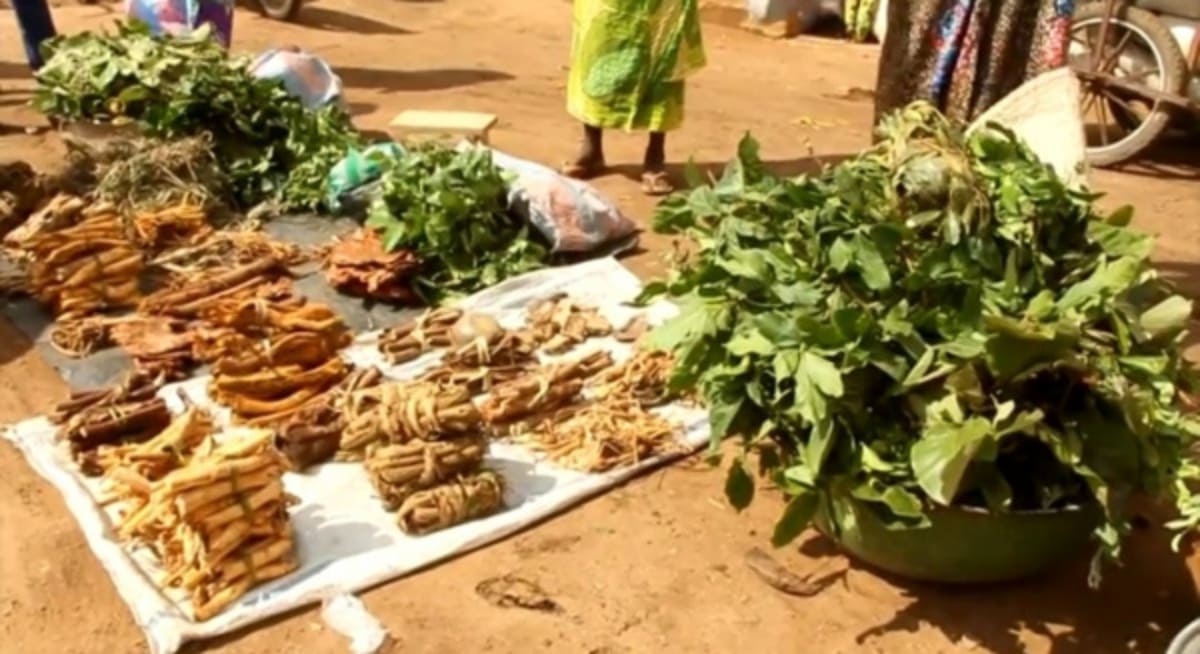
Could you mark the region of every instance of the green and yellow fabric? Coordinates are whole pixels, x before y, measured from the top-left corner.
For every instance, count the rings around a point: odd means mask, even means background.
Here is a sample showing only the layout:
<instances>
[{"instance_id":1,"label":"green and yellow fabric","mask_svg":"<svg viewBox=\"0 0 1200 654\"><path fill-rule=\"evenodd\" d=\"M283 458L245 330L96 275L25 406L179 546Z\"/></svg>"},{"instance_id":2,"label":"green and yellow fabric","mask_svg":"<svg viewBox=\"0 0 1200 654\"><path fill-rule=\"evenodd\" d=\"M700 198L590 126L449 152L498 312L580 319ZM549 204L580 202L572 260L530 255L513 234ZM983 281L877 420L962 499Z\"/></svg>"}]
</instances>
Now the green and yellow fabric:
<instances>
[{"instance_id":1,"label":"green and yellow fabric","mask_svg":"<svg viewBox=\"0 0 1200 654\"><path fill-rule=\"evenodd\" d=\"M568 112L587 125L611 129L669 131L678 127L683 119L685 77L704 67L705 59L701 36L698 0L574 0L572 57L568 88Z\"/></svg>"}]
</instances>

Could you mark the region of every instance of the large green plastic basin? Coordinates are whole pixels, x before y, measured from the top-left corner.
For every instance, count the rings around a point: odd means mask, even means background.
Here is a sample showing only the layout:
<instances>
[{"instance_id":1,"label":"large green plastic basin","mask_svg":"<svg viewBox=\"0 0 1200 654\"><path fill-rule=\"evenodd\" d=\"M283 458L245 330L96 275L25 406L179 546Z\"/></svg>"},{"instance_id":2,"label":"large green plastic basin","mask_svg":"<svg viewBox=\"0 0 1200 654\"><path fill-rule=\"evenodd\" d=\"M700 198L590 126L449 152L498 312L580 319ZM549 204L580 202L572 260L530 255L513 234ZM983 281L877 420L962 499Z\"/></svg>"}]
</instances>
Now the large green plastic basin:
<instances>
[{"instance_id":1,"label":"large green plastic basin","mask_svg":"<svg viewBox=\"0 0 1200 654\"><path fill-rule=\"evenodd\" d=\"M1038 574L1080 554L1101 518L1099 507L1092 505L1061 510L995 514L980 510L957 508L938 508L930 513L930 527L914 529L888 529L870 505L847 497L832 517L825 501L816 518L817 528L857 559L884 571L915 580L949 583L979 583L1009 581Z\"/></svg>"}]
</instances>

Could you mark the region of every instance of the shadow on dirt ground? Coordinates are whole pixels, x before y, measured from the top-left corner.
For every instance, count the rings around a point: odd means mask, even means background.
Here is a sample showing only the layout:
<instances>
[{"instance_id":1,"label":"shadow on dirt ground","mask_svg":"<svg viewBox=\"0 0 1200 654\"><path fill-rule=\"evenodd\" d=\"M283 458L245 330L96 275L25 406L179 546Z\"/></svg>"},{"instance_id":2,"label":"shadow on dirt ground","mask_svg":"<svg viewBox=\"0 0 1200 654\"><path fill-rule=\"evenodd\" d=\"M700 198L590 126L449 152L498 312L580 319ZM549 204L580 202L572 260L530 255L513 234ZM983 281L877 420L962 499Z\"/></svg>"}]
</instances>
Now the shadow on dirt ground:
<instances>
[{"instance_id":1,"label":"shadow on dirt ground","mask_svg":"<svg viewBox=\"0 0 1200 654\"><path fill-rule=\"evenodd\" d=\"M1099 589L1088 590L1089 556L1085 552L1078 561L1042 578L984 587L956 587L912 582L896 578L851 560L849 569L870 571L902 591L911 602L877 625L858 634L855 641L862 645L891 632L915 633L930 626L942 632L946 638L970 651L980 650L1003 654L1018 654L1029 650L1020 634L1034 634L1048 642L1050 654L1092 654L1117 651L1162 652L1175 634L1200 612L1200 604L1185 560L1171 552L1168 534L1161 528L1149 527L1136 530L1125 543L1121 565L1106 564ZM843 557L831 541L819 536L802 543L801 553L814 559L837 559ZM845 578L845 573L825 576L820 582L830 586ZM1121 642L1112 642L1117 633Z\"/></svg>"},{"instance_id":2,"label":"shadow on dirt ground","mask_svg":"<svg viewBox=\"0 0 1200 654\"><path fill-rule=\"evenodd\" d=\"M319 6L308 5L303 7L295 20L297 24L318 30L342 32L358 35L396 35L413 34L410 30L375 19Z\"/></svg>"},{"instance_id":3,"label":"shadow on dirt ground","mask_svg":"<svg viewBox=\"0 0 1200 654\"><path fill-rule=\"evenodd\" d=\"M336 71L347 88L369 89L387 93L443 90L495 81L501 81L515 79L512 75L504 72L484 69L452 69L402 70L348 66L339 66Z\"/></svg>"},{"instance_id":4,"label":"shadow on dirt ground","mask_svg":"<svg viewBox=\"0 0 1200 654\"><path fill-rule=\"evenodd\" d=\"M1135 176L1169 180L1200 181L1200 134L1179 134L1154 146L1136 160L1127 164L1113 168L1113 170Z\"/></svg>"}]
</instances>

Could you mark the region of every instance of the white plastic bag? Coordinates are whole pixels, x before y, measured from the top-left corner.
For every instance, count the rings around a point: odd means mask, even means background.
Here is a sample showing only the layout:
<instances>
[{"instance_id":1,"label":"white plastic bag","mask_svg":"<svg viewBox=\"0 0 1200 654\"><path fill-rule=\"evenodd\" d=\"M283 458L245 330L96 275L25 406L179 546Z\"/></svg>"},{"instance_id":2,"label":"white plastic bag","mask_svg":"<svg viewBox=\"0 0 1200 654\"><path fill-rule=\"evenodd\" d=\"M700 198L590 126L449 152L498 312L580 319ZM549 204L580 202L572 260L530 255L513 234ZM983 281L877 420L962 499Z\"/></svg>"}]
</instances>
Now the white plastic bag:
<instances>
[{"instance_id":1,"label":"white plastic bag","mask_svg":"<svg viewBox=\"0 0 1200 654\"><path fill-rule=\"evenodd\" d=\"M972 124L968 131L972 131L992 122L1005 126L1021 137L1041 160L1051 165L1062 179L1071 187L1087 185L1086 144L1083 121L1080 110L1081 92L1078 80L1069 68L1064 67L1043 74L1027 82L991 107Z\"/></svg>"}]
</instances>

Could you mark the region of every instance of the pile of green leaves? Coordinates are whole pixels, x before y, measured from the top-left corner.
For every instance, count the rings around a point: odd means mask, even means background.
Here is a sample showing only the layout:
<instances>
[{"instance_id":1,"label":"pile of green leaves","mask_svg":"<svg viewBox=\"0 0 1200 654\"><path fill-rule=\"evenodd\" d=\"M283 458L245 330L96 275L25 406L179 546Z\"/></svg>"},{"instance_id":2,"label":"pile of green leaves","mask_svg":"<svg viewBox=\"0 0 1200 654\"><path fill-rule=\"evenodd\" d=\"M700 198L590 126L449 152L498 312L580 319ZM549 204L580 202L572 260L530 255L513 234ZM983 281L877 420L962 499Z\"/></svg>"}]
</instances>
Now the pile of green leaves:
<instances>
[{"instance_id":1,"label":"pile of green leaves","mask_svg":"<svg viewBox=\"0 0 1200 654\"><path fill-rule=\"evenodd\" d=\"M667 295L681 305L681 314L654 333L654 343L675 353L674 387L700 389L709 407L714 444L733 433L760 455L760 468L791 498L773 538L778 545L792 540L821 509L841 511L849 497L865 503L896 527L921 527L938 505L973 506L996 512L1052 509L1097 502L1108 516L1097 532L1108 553L1116 555L1125 524L1120 501L1137 492L1176 499L1184 516L1175 526L1195 526L1200 507L1186 487L1196 470L1184 460L1200 429L1176 408L1177 394L1192 390L1191 375L1178 350L1192 303L1174 294L1147 264L1152 240L1127 226L1133 212L1127 208L1100 218L1089 194L1070 189L1013 136L997 126L965 135L929 106L918 103L883 122L877 147L812 177L778 179L766 171L749 136L720 180L665 200L654 219L656 230L693 236L699 249L663 282L647 287L646 298ZM740 457L730 468L726 491L739 509L751 501L755 486Z\"/></svg>"},{"instance_id":2,"label":"pile of green leaves","mask_svg":"<svg viewBox=\"0 0 1200 654\"><path fill-rule=\"evenodd\" d=\"M459 151L442 146L430 144L407 150L403 157L391 158L383 156L375 158L383 168L380 192L369 208L366 224L379 231L386 251L407 250L417 255L422 262L421 273L415 281L415 289L422 298L432 304L493 285L509 277L542 267L548 258L547 247L532 237L527 224L507 211L507 177L493 162L490 151L484 148L472 148Z\"/></svg>"},{"instance_id":3,"label":"pile of green leaves","mask_svg":"<svg viewBox=\"0 0 1200 654\"><path fill-rule=\"evenodd\" d=\"M323 202L327 171L351 148L361 146L362 140L344 111L336 106L310 111L276 80L258 80L249 73L246 60L230 57L209 35L207 26L186 37L164 38L153 36L145 25L133 22L120 24L115 34L84 33L60 36L46 44L47 64L39 71L35 105L43 114L69 120L103 121L118 124L135 123L146 135L166 139L210 133L217 159L231 179L234 203L247 207L270 199L287 207L315 209Z\"/></svg>"}]
</instances>

